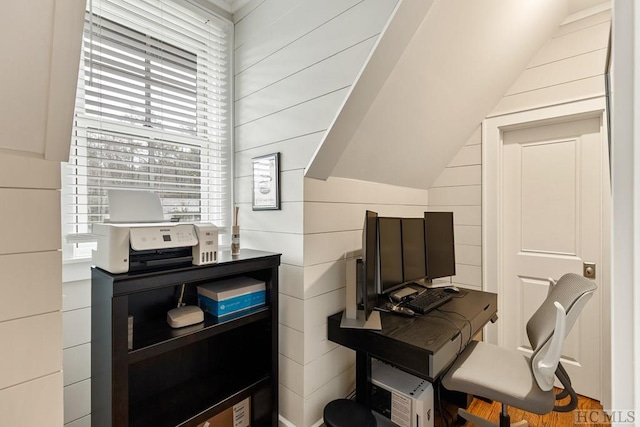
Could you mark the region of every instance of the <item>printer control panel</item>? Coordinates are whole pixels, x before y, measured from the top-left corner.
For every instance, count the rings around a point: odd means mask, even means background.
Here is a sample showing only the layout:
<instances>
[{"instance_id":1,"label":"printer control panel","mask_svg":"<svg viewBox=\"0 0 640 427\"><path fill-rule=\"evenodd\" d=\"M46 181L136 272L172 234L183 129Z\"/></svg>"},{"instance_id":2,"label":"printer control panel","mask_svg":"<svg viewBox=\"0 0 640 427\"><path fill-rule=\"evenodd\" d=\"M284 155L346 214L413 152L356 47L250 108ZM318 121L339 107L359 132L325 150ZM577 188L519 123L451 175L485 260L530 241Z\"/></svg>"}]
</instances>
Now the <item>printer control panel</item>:
<instances>
[{"instance_id":1,"label":"printer control panel","mask_svg":"<svg viewBox=\"0 0 640 427\"><path fill-rule=\"evenodd\" d=\"M163 225L130 228L130 240L131 248L138 251L147 250L164 249L194 246L198 243L198 240L193 225L189 224Z\"/></svg>"}]
</instances>

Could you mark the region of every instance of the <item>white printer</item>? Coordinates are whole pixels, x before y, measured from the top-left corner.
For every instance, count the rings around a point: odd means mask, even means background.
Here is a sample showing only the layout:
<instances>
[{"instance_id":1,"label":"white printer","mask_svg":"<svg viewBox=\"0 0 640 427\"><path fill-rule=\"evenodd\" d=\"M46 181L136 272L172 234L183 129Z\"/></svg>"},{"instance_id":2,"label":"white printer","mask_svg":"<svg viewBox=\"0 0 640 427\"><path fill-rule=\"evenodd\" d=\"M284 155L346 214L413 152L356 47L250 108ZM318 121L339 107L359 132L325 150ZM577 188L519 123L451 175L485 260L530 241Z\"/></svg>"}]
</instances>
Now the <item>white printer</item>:
<instances>
[{"instance_id":1,"label":"white printer","mask_svg":"<svg viewBox=\"0 0 640 427\"><path fill-rule=\"evenodd\" d=\"M152 223L144 224L140 223L126 224L100 223L93 224L93 233L97 238L97 248L93 253L93 262L96 266L114 274L187 265L203 265L214 264L218 262L218 229L214 224L208 223Z\"/></svg>"},{"instance_id":2,"label":"white printer","mask_svg":"<svg viewBox=\"0 0 640 427\"><path fill-rule=\"evenodd\" d=\"M110 190L108 194L109 200L110 222L93 224L92 233L97 237L97 249L93 251L93 263L98 267L112 273L122 273L187 265L203 265L218 263L218 228L212 223L194 223L164 222L162 207L158 196L151 192L124 190Z\"/></svg>"}]
</instances>

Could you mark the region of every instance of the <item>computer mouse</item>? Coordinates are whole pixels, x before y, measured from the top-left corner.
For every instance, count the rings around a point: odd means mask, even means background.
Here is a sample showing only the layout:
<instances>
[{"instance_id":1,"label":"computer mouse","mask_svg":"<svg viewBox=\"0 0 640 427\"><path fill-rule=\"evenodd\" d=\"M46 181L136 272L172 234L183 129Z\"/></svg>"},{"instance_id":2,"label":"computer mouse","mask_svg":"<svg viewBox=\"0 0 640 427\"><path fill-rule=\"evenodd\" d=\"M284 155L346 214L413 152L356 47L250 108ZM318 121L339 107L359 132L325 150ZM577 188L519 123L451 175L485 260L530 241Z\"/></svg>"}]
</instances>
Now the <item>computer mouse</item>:
<instances>
[{"instance_id":1,"label":"computer mouse","mask_svg":"<svg viewBox=\"0 0 640 427\"><path fill-rule=\"evenodd\" d=\"M443 288L444 291L450 293L459 293L460 291L460 289L458 287L454 286L448 286Z\"/></svg>"}]
</instances>

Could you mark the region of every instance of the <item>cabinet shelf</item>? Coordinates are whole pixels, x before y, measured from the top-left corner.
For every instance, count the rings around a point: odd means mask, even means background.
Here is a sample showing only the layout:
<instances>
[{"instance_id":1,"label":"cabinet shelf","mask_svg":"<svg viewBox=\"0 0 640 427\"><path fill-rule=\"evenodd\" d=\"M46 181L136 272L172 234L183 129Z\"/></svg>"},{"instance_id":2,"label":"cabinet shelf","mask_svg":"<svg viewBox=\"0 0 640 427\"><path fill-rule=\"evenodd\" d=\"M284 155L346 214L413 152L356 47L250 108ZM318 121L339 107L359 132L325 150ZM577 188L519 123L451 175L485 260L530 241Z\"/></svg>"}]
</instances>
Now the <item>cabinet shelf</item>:
<instances>
[{"instance_id":1,"label":"cabinet shelf","mask_svg":"<svg viewBox=\"0 0 640 427\"><path fill-rule=\"evenodd\" d=\"M232 314L220 319L205 313L205 319L203 323L176 329L172 328L167 324L166 319L159 319L135 324L133 336L133 349L129 351L129 363L136 363L141 361L184 346L231 330L270 317L270 307L262 306Z\"/></svg>"},{"instance_id":2,"label":"cabinet shelf","mask_svg":"<svg viewBox=\"0 0 640 427\"><path fill-rule=\"evenodd\" d=\"M91 308L91 394L93 427L194 427L246 399L250 399L250 426L255 427L278 425L278 282L279 254L244 249L239 257L221 257L217 265L184 267L143 273L112 274L98 268L92 268ZM220 318L205 313L204 322L182 328L171 328L166 321L167 310L175 307L176 291L184 286L184 302L196 305L199 284L245 276L265 281L265 305L245 310ZM133 342L130 350L128 335L130 316L133 320Z\"/></svg>"},{"instance_id":3,"label":"cabinet shelf","mask_svg":"<svg viewBox=\"0 0 640 427\"><path fill-rule=\"evenodd\" d=\"M140 402L130 405L130 427L145 427L149 426L164 427L185 426L197 422L198 418L206 418L218 412L229 400L231 404L238 402L257 391L270 385L271 379L266 375L257 381L252 381L246 378L237 378L235 385L220 384L215 376L213 375L203 378L193 379Z\"/></svg>"}]
</instances>

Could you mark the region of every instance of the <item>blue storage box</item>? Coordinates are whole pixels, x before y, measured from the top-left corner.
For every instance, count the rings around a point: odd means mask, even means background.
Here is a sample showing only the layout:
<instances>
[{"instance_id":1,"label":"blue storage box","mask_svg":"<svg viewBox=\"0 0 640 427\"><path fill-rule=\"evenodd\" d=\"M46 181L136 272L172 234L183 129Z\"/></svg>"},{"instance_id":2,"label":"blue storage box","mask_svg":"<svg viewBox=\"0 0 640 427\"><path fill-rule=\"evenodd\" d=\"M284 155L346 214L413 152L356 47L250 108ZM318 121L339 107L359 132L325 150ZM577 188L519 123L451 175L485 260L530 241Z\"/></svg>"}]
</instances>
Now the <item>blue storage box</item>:
<instances>
[{"instance_id":1,"label":"blue storage box","mask_svg":"<svg viewBox=\"0 0 640 427\"><path fill-rule=\"evenodd\" d=\"M218 281L203 285L197 287L198 299L198 304L202 310L214 316L219 317L234 313L243 310L260 306L265 305L266 293L266 287L265 282L248 277L239 277L237 278Z\"/></svg>"}]
</instances>

